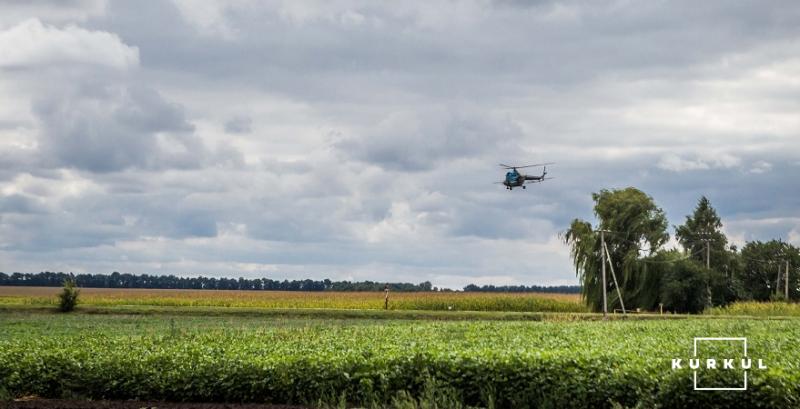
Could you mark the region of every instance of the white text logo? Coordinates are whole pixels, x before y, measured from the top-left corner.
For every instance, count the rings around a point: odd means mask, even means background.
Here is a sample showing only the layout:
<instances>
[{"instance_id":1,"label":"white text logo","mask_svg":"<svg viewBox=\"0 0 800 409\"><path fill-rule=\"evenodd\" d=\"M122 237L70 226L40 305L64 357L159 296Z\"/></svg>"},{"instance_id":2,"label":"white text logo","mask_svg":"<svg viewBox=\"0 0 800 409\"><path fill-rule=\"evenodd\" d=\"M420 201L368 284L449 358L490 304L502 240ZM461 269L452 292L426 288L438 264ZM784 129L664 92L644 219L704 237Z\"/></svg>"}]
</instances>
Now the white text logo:
<instances>
[{"instance_id":1,"label":"white text logo","mask_svg":"<svg viewBox=\"0 0 800 409\"><path fill-rule=\"evenodd\" d=\"M693 380L694 390L719 391L740 391L747 390L749 370L766 370L767 368L762 359L753 359L748 357L747 344L747 339L743 337L696 337L693 343L693 358L685 360L680 358L672 359L672 370L680 370L686 368L693 370ZM740 385L721 387L717 386L711 387L706 387L698 386L698 370L710 371L717 370L739 370L743 372L743 379ZM710 343L719 343L734 344L741 343L743 355L743 358L720 357L712 358L699 358L698 347Z\"/></svg>"}]
</instances>

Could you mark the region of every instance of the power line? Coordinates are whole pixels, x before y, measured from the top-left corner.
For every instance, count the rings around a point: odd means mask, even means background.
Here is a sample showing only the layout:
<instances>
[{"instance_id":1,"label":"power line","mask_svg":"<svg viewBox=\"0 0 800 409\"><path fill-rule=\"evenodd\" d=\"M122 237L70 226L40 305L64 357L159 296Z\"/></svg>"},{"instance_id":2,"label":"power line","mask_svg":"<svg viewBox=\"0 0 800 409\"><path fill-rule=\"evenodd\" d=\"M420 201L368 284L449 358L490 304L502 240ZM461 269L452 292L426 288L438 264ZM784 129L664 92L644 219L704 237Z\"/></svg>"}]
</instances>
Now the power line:
<instances>
[{"instance_id":1,"label":"power line","mask_svg":"<svg viewBox=\"0 0 800 409\"><path fill-rule=\"evenodd\" d=\"M617 239L637 246L638 246L642 243L638 242L623 238L621 239ZM646 248L638 247L638 251L641 252L651 252L654 250L651 248ZM607 233L618 234L624 234L627 236L625 237L630 236L630 233L619 232L611 231L606 231ZM689 242L692 244L697 244L697 242ZM706 242L706 240L702 240L701 242ZM718 250L714 249L712 249L716 252ZM704 251L708 251L705 249L701 250ZM709 241L713 241L715 240L711 240Z\"/></svg>"},{"instance_id":2,"label":"power line","mask_svg":"<svg viewBox=\"0 0 800 409\"><path fill-rule=\"evenodd\" d=\"M706 250L704 249L695 252L691 254L679 259L658 261L656 260L634 260L637 262L644 263L663 264L668 263L672 263L688 259ZM609 233L613 235L623 235L623 234L627 237L631 236L630 232L622 232L607 230L596 230L602 234ZM619 240L638 246L640 243L624 238ZM638 252L651 252L652 249L638 247ZM600 241L605 242L604 239Z\"/></svg>"},{"instance_id":3,"label":"power line","mask_svg":"<svg viewBox=\"0 0 800 409\"><path fill-rule=\"evenodd\" d=\"M710 246L697 251L690 256L672 261L657 261L637 260L638 262L659 263L664 263L677 261L686 259L703 252L707 253L712 252L717 253L719 250L711 248ZM744 256L740 251L739 256L744 259L757 262L775 264L773 263L783 262L785 259L771 259L767 260L761 259L757 259ZM705 238L695 241L688 241L688 244L692 245L702 243L708 243L716 241L714 238ZM607 230L603 230L605 233L615 235L624 235L628 237L632 234L629 232L623 232ZM641 243L624 238L617 238L617 239L637 246ZM653 249L638 247L638 252L648 252ZM699 232L698 235L710 235L715 232Z\"/></svg>"}]
</instances>

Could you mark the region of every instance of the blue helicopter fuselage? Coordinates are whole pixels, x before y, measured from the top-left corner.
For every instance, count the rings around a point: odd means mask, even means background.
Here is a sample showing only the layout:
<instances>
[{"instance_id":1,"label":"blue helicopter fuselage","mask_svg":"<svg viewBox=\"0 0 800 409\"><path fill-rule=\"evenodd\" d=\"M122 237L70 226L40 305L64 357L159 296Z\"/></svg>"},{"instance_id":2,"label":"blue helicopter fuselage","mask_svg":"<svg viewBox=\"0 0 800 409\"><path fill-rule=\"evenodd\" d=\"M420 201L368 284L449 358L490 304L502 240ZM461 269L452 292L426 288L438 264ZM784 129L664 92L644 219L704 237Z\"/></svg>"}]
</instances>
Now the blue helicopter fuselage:
<instances>
[{"instance_id":1,"label":"blue helicopter fuselage","mask_svg":"<svg viewBox=\"0 0 800 409\"><path fill-rule=\"evenodd\" d=\"M521 178L520 175L516 169L513 169L513 170L506 173L505 182L506 186L518 186Z\"/></svg>"}]
</instances>

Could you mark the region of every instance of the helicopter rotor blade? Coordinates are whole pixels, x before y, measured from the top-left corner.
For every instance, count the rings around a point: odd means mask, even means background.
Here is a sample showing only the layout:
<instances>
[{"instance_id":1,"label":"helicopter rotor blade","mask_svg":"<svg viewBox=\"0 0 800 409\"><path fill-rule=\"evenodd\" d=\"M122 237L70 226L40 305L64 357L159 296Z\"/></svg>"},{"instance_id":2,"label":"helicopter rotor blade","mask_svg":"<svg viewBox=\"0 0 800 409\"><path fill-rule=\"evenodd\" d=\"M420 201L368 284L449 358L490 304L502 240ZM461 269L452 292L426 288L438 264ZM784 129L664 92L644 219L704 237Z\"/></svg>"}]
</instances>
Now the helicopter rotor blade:
<instances>
[{"instance_id":1,"label":"helicopter rotor blade","mask_svg":"<svg viewBox=\"0 0 800 409\"><path fill-rule=\"evenodd\" d=\"M514 168L521 169L519 168L538 167L546 166L554 164L556 163L553 162L550 162L546 163L536 164L521 166L517 166Z\"/></svg>"}]
</instances>

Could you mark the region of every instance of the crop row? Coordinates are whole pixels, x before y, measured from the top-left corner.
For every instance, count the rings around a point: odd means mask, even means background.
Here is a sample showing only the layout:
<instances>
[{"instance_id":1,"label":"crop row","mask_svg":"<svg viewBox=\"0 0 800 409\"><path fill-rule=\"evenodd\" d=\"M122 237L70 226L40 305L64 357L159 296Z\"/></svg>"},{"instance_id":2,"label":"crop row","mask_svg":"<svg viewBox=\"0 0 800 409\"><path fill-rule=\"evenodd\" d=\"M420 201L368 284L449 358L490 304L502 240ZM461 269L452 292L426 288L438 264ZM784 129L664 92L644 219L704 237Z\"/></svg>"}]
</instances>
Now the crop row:
<instances>
[{"instance_id":1,"label":"crop row","mask_svg":"<svg viewBox=\"0 0 800 409\"><path fill-rule=\"evenodd\" d=\"M793 344L800 334L794 322L743 321L739 320L556 323L452 322L405 322L361 323L356 325L290 324L254 320L241 327L209 323L166 331L166 322L158 322L161 333L148 331L146 327L125 328L131 321L114 322L118 317L86 317L106 323L64 330L71 323L56 316L46 323L39 322L28 331L15 331L0 339L0 391L12 396L75 397L117 399L161 399L179 401L267 402L316 404L346 401L352 404L373 405L388 402L399 394L419 395L432 385L471 406L521 408L605 408L613 405L674 408L701 407L783 408L800 406L797 363L800 353ZM751 372L749 390L741 393L699 392L693 390L690 369L671 370L671 358L690 356L693 336L748 336L750 356L762 358L770 369ZM731 382L733 372L708 373L706 380ZM4 322L18 329L27 323Z\"/></svg>"}]
</instances>

